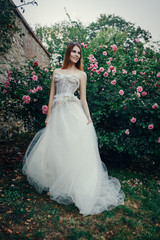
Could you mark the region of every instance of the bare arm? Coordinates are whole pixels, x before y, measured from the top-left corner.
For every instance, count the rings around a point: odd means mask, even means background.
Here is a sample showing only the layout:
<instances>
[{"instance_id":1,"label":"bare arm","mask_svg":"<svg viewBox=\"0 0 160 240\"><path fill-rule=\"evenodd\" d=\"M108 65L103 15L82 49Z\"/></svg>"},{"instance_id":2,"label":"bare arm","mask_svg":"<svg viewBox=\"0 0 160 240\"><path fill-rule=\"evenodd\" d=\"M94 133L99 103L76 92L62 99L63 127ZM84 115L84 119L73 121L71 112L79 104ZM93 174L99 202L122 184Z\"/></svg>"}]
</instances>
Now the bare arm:
<instances>
[{"instance_id":1,"label":"bare arm","mask_svg":"<svg viewBox=\"0 0 160 240\"><path fill-rule=\"evenodd\" d=\"M84 110L86 116L88 120L88 121L87 125L88 124L93 121L92 120L91 118L89 109L88 104L86 98L86 91L87 81L87 77L86 73L84 73L81 79L80 84L80 98L82 106Z\"/></svg>"},{"instance_id":2,"label":"bare arm","mask_svg":"<svg viewBox=\"0 0 160 240\"><path fill-rule=\"evenodd\" d=\"M51 109L53 101L54 96L56 93L54 79L54 75L55 71L54 71L51 78L51 84L50 93L48 105L48 111L47 116L45 122L46 126L47 124L47 123L49 119L51 113Z\"/></svg>"}]
</instances>

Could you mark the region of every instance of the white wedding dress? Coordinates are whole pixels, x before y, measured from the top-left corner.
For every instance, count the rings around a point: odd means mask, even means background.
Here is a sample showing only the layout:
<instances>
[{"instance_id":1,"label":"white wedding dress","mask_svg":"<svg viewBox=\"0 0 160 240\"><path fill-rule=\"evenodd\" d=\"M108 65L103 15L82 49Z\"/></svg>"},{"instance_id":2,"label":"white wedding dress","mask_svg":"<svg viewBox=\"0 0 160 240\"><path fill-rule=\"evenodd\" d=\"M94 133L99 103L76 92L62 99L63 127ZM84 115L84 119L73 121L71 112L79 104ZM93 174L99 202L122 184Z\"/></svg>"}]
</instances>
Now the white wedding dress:
<instances>
[{"instance_id":1,"label":"white wedding dress","mask_svg":"<svg viewBox=\"0 0 160 240\"><path fill-rule=\"evenodd\" d=\"M24 156L22 172L26 175L29 182L41 194L43 190L50 192L50 198L61 204L75 204L75 206L79 208L79 212L84 216L96 214L100 213L105 210L110 210L119 205L124 205L124 201L125 195L121 188L121 184L117 178L109 176L105 165L101 160L99 153L97 138L93 123L87 124L88 121L80 101L74 94L79 86L80 82L79 78L73 75L57 73L54 77L56 88L56 94L53 101L51 114L47 126L39 131L32 140Z\"/></svg>"}]
</instances>

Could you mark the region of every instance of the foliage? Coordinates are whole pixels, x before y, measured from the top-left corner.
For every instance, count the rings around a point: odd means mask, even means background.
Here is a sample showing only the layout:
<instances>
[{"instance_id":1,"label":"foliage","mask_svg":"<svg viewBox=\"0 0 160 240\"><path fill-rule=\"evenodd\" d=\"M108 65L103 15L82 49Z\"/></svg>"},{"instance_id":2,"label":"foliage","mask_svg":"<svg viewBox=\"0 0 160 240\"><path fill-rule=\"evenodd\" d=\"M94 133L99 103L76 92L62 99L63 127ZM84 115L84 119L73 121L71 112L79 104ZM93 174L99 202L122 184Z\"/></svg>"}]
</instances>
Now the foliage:
<instances>
[{"instance_id":1,"label":"foliage","mask_svg":"<svg viewBox=\"0 0 160 240\"><path fill-rule=\"evenodd\" d=\"M15 6L13 6L9 0L1 0L0 3L0 36L1 34L0 43L0 52L3 53L4 53L9 50L12 44L13 36L16 33L14 32L19 32L21 35L20 30L16 25L15 20L16 22L16 16L14 12L15 8Z\"/></svg>"},{"instance_id":2,"label":"foliage","mask_svg":"<svg viewBox=\"0 0 160 240\"><path fill-rule=\"evenodd\" d=\"M36 34L50 53L51 53L52 57L52 60L55 64L55 62L59 63L61 62L64 55L64 49L67 43L71 41L77 41L79 40L81 42L85 41L87 34L86 28L85 28L81 22L79 22L73 25L69 22L60 22L62 23L57 23L50 27L46 26L43 27L37 24L35 27L35 30Z\"/></svg>"},{"instance_id":3,"label":"foliage","mask_svg":"<svg viewBox=\"0 0 160 240\"><path fill-rule=\"evenodd\" d=\"M3 92L1 104L1 108L8 114L13 112L18 119L22 119L24 122L26 127L31 129L33 128L38 129L44 125L45 116L42 112L42 106L48 104L48 100L50 91L50 79L52 71L48 66L43 68L39 67L38 62L33 59L28 61L24 67L18 68L12 66L11 71L7 70L7 81L3 82L1 90Z\"/></svg>"},{"instance_id":4,"label":"foliage","mask_svg":"<svg viewBox=\"0 0 160 240\"><path fill-rule=\"evenodd\" d=\"M16 8L20 8L19 7L23 10L23 12L25 11L24 6L30 4L34 5L38 5L36 1L27 2L22 0L18 0L22 3L18 6L15 6L17 5L11 3L11 1L7 0L1 0L0 3L0 37L1 35L0 42L0 53L3 54L5 53L11 48L13 40L13 37L15 33L18 33L20 37L24 36L24 32L23 34L22 31L16 24Z\"/></svg>"},{"instance_id":5,"label":"foliage","mask_svg":"<svg viewBox=\"0 0 160 240\"><path fill-rule=\"evenodd\" d=\"M40 40L41 40L51 54L57 53L62 58L64 53L63 49L65 44L70 41L89 42L95 40L98 34L100 34L98 39L105 45L108 40L111 42L117 44L122 44L128 50L133 43L135 38L140 38L143 43L147 43L151 38L151 34L144 30L139 27L135 27L134 23L127 22L122 18L118 16L112 15L101 14L97 21L92 23L85 27L80 21L76 22L72 22L69 15L69 21L64 21L60 23L57 23L49 27L47 26L41 26L37 24L35 27L35 31ZM105 36L102 35L105 34Z\"/></svg>"},{"instance_id":6,"label":"foliage","mask_svg":"<svg viewBox=\"0 0 160 240\"><path fill-rule=\"evenodd\" d=\"M92 39L96 36L97 32L100 32L109 28L113 28L122 33L120 34L127 34L127 38L124 44L126 47L130 47L133 43L135 38L138 38L142 40L140 41L146 42L150 40L151 36L152 35L148 32L142 29L138 26L139 27L135 27L135 26L133 23L127 22L121 17L113 15L111 15L101 14L100 16L95 23L93 22L88 26L89 32L89 38ZM117 44L117 37L115 33L113 36L113 43Z\"/></svg>"},{"instance_id":7,"label":"foliage","mask_svg":"<svg viewBox=\"0 0 160 240\"><path fill-rule=\"evenodd\" d=\"M80 39L82 40L83 55L85 72L88 74L87 97L91 113L98 137L101 155L106 156L110 151L118 153L117 163L123 157L125 153L127 161L142 159L154 159L153 163L158 163L160 135L159 121L160 117L159 98L160 91L159 87L160 67L160 56L158 52L156 53L150 48L145 46L144 42L150 40L150 34L141 29L136 29L134 25L125 21L119 17L108 15L101 15L96 24L96 26L92 24L88 27L84 27L80 22L73 26L69 23L58 23L51 27L41 27L37 26L36 31L40 39L48 48L48 50L52 53L57 55L59 67L63 57L67 42L71 40L76 41ZM8 112L14 112L17 116L22 118L28 126L38 129L43 126L47 107L42 110L42 107L48 104L51 71L47 72L35 64L35 60L31 60L24 68L19 69L12 67L11 71L7 71L8 79L1 87L2 95L2 108ZM91 29L96 33L91 37ZM58 65L56 61L53 69ZM32 79L35 74L35 80ZM86 39L90 38L86 43Z\"/></svg>"},{"instance_id":8,"label":"foliage","mask_svg":"<svg viewBox=\"0 0 160 240\"><path fill-rule=\"evenodd\" d=\"M143 156L147 156L154 160L158 165L160 150L159 146L160 140L160 102L159 98L160 94L159 80L160 76L160 63L159 58L149 56L147 58L148 53L142 48L142 45L137 38L137 43L133 44L131 49L125 54L121 50L121 46L118 46L118 50L114 50L113 45L105 46L107 45L98 46L92 50L92 42L88 47L83 49L85 62L85 71L87 72L88 78L87 96L93 120L97 131L101 153L106 155L109 150L113 150L123 154L126 153L130 155L132 159L140 160Z\"/></svg>"}]
</instances>

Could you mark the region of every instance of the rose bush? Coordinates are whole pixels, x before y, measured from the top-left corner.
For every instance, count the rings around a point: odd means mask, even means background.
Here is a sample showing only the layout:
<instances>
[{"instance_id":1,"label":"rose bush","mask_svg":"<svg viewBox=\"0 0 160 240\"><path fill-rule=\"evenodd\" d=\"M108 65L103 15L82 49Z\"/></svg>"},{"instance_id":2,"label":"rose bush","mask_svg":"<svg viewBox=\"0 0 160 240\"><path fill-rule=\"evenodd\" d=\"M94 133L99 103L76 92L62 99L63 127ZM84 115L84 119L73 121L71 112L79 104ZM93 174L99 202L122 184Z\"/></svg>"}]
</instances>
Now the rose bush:
<instances>
[{"instance_id":1,"label":"rose bush","mask_svg":"<svg viewBox=\"0 0 160 240\"><path fill-rule=\"evenodd\" d=\"M8 114L12 112L16 115L17 118L23 120L27 129L33 129L37 130L42 127L43 127L47 111L46 106L48 103L50 90L51 76L53 70L49 67L42 68L38 66L38 61L32 60L28 61L25 66L20 68L16 68L12 66L12 68L6 72L7 77L5 82L1 83L1 92L2 99L1 104L1 108Z\"/></svg>"},{"instance_id":2,"label":"rose bush","mask_svg":"<svg viewBox=\"0 0 160 240\"><path fill-rule=\"evenodd\" d=\"M144 49L140 41L136 40L132 47L129 51L123 51L122 47L115 44L94 47L90 44L83 43L82 46L84 61L84 67L88 77L87 86L87 98L91 114L97 134L101 153L104 157L110 152L118 153L116 158L111 158L118 161L124 159L124 155L128 156L127 161L142 159L144 158L154 160L154 163L159 161L160 147L160 88L159 84L160 76L160 60L150 54L150 50ZM45 117L48 110L48 104L50 85L51 69L47 67L41 69L36 61L34 60L28 62L24 68L19 69L12 67L7 73L7 81L1 85L2 99L2 106L6 111L13 112L19 117L23 119L25 123L36 130L44 126Z\"/></svg>"},{"instance_id":3,"label":"rose bush","mask_svg":"<svg viewBox=\"0 0 160 240\"><path fill-rule=\"evenodd\" d=\"M123 50L121 46L119 47L114 44L110 46L98 46L92 50L92 45L88 44L87 48L83 49L85 67L88 77L87 97L91 113L97 132L101 154L106 156L106 155L110 150L118 153L117 157L123 158L124 154L131 160L136 160L145 158L153 159L154 163L159 161L160 149L160 90L159 81L160 75L159 71L160 67L160 60L153 56L143 48L143 45L137 38L129 52L121 51Z\"/></svg>"}]
</instances>

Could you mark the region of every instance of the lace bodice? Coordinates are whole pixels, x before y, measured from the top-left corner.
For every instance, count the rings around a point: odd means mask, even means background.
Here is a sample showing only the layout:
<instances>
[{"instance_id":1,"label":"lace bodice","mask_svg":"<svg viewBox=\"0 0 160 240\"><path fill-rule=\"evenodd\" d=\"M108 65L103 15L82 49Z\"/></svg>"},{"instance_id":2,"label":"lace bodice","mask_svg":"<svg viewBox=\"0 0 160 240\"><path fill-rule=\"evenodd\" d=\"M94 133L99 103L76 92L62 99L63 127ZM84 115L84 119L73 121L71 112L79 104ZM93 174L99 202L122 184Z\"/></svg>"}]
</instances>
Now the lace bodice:
<instances>
[{"instance_id":1,"label":"lace bodice","mask_svg":"<svg viewBox=\"0 0 160 240\"><path fill-rule=\"evenodd\" d=\"M80 81L79 78L73 75L69 74L56 73L54 77L54 81L56 86L56 95L63 94L74 94L74 93L77 89L78 88L80 83L78 82Z\"/></svg>"}]
</instances>

